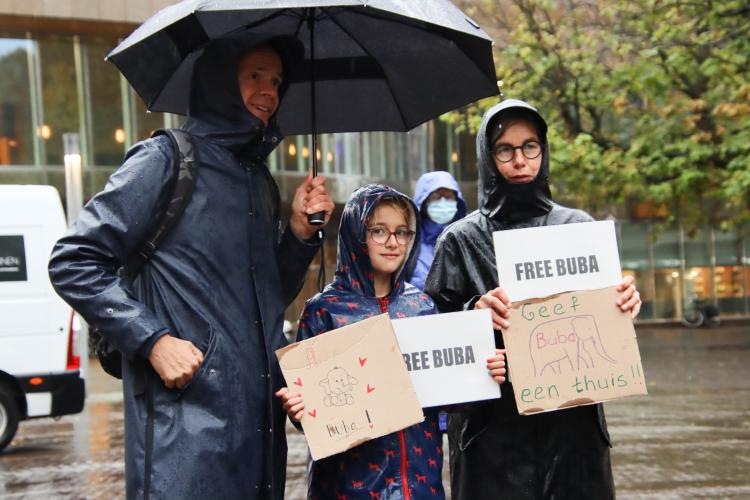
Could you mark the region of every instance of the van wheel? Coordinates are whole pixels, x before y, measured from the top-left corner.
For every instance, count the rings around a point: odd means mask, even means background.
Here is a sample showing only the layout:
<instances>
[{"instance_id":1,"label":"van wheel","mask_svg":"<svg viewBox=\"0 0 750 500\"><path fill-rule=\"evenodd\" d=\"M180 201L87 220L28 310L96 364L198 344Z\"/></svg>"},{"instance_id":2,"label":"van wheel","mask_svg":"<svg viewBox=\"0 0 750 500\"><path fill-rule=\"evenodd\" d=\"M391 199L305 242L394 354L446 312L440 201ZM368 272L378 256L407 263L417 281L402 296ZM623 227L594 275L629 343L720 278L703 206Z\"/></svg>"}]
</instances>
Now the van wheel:
<instances>
[{"instance_id":1,"label":"van wheel","mask_svg":"<svg viewBox=\"0 0 750 500\"><path fill-rule=\"evenodd\" d=\"M10 443L16 433L19 421L19 410L15 401L10 392L0 384L0 452Z\"/></svg>"}]
</instances>

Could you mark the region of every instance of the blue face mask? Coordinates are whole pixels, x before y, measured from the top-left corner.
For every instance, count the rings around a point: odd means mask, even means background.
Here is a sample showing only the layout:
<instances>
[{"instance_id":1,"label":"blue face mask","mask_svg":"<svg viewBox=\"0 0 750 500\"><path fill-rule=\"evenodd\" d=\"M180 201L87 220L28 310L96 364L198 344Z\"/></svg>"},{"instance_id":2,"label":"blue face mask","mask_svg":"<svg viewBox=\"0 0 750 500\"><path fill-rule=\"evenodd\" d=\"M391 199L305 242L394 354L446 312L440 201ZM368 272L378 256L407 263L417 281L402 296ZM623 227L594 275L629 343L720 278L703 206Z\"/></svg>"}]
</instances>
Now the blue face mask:
<instances>
[{"instance_id":1,"label":"blue face mask","mask_svg":"<svg viewBox=\"0 0 750 500\"><path fill-rule=\"evenodd\" d=\"M427 214L432 221L438 224L446 224L452 221L458 210L458 204L457 200L450 200L445 198L441 198L438 200L428 203L427 208Z\"/></svg>"}]
</instances>

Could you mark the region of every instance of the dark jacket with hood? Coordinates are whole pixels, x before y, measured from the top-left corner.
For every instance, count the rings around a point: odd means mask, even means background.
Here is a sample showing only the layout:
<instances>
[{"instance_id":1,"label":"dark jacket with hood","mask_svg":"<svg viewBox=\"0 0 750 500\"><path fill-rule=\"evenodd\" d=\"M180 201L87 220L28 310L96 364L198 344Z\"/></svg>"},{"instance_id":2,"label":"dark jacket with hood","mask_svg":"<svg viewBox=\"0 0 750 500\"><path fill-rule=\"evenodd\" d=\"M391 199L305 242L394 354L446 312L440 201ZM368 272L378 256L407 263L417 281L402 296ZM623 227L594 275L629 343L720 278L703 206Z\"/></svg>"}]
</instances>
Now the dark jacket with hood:
<instances>
[{"instance_id":1,"label":"dark jacket with hood","mask_svg":"<svg viewBox=\"0 0 750 500\"><path fill-rule=\"evenodd\" d=\"M452 495L454 499L493 499L498 498L531 499L548 498L605 499L614 497L608 438L602 405L586 406L529 416L518 416L512 385L509 381L501 385L502 399L465 406L450 415L449 429ZM492 233L501 230L592 221L587 213L558 205L552 201L549 188L549 151L546 141L546 124L536 110L523 101L507 100L489 110L484 116L477 140L480 176L479 183L479 209L449 227L438 240L435 258L424 289L433 299L441 313L472 309L480 296L497 287L498 282ZM510 184L502 176L494 164L489 137L500 113L514 107L528 108L537 122L544 143L542 164L536 178L525 184ZM495 332L497 347L503 347L500 332Z\"/></svg>"},{"instance_id":2,"label":"dark jacket with hood","mask_svg":"<svg viewBox=\"0 0 750 500\"><path fill-rule=\"evenodd\" d=\"M388 187L380 185L368 185L353 192L344 209L339 230L337 267L333 282L307 302L299 323L299 340L304 340L348 324L387 312L393 319L432 314L436 312L432 299L404 281L403 268L416 257L417 246L412 243L404 266L396 273L391 293L380 299L375 294L372 269L365 243L366 239L365 224L378 202L385 198L401 198L407 200L412 210L410 225L417 232L415 242L420 235L413 203L408 197ZM441 476L442 464L442 439L437 427L437 415L435 410L425 410L426 420L401 431L369 441L350 450L309 464L308 477L308 498L313 499L419 499L444 498Z\"/></svg>"},{"instance_id":3,"label":"dark jacket with hood","mask_svg":"<svg viewBox=\"0 0 750 500\"><path fill-rule=\"evenodd\" d=\"M283 311L296 295L319 244L300 241L289 229L283 230L279 217L279 190L263 161L282 138L272 122L268 127L246 110L240 98L236 69L239 51L228 45L209 49L197 63L190 112L184 129L189 132L200 163L194 194L182 216L132 284L115 272L150 234L170 197L174 155L171 143L164 135L138 143L128 153L124 163L110 178L105 189L85 206L74 226L55 246L49 266L51 279L58 293L123 352L126 481L128 498L283 498L286 466L285 414L273 394L284 382L273 352L287 343L282 332ZM204 361L184 390L167 390L147 360L155 340L165 333L193 342L204 354Z\"/></svg>"},{"instance_id":4,"label":"dark jacket with hood","mask_svg":"<svg viewBox=\"0 0 750 500\"><path fill-rule=\"evenodd\" d=\"M420 241L418 257L413 270L407 280L421 290L424 289L425 282L434 257L435 247L437 239L445 228L451 223L464 217L467 211L466 204L457 182L451 174L445 171L435 171L424 174L418 179L415 190L414 200L420 214L422 224L422 236ZM446 224L438 224L426 216L426 201L431 193L442 188L446 188L455 191L457 195L457 206L458 210L452 221Z\"/></svg>"}]
</instances>

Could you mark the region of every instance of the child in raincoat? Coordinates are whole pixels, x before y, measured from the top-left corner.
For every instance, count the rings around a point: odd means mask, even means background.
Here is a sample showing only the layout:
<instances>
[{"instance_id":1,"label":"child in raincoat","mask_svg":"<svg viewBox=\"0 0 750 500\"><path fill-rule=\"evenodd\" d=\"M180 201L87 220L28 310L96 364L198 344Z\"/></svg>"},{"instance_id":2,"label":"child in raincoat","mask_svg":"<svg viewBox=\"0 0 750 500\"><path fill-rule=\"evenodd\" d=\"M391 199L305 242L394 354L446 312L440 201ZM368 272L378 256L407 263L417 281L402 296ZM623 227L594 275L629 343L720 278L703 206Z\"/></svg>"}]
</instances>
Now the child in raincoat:
<instances>
[{"instance_id":1,"label":"child in raincoat","mask_svg":"<svg viewBox=\"0 0 750 500\"><path fill-rule=\"evenodd\" d=\"M382 185L368 185L355 191L346 204L339 229L338 261L334 279L325 289L307 302L299 323L299 340L307 339L345 325L386 312L393 318L432 314L436 312L432 299L405 281L404 268L417 256L419 236L418 213L414 204L406 195ZM308 498L328 499L347 498L441 499L445 496L441 480L442 458L442 438L437 426L437 411L426 408L424 422L367 442L347 451L311 463L308 470ZM299 393L293 393L283 387L277 394L282 400L286 411L295 422L304 418L304 404Z\"/></svg>"}]
</instances>

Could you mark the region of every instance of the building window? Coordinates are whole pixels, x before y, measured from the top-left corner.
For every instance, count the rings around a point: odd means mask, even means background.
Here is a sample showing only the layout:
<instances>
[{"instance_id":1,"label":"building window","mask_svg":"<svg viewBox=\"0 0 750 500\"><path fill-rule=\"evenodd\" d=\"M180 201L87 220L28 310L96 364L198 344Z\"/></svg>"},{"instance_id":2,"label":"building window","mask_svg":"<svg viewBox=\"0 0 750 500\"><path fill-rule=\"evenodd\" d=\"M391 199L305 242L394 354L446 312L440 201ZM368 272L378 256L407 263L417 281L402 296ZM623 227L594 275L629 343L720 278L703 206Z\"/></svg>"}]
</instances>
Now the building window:
<instances>
[{"instance_id":1,"label":"building window","mask_svg":"<svg viewBox=\"0 0 750 500\"><path fill-rule=\"evenodd\" d=\"M124 153L131 138L126 129L123 113L123 109L127 103L128 95L123 99L123 89L128 89L123 84L119 73L115 67L103 59L116 44L116 39L97 38L88 40L85 46L87 54L89 84L91 127L91 150L93 154L93 165L100 166L119 166L122 162Z\"/></svg>"},{"instance_id":2,"label":"building window","mask_svg":"<svg viewBox=\"0 0 750 500\"><path fill-rule=\"evenodd\" d=\"M32 131L33 125L32 119L30 74L31 44L28 40L16 38L0 38L0 165L31 165L35 163L34 156L34 148Z\"/></svg>"},{"instance_id":3,"label":"building window","mask_svg":"<svg viewBox=\"0 0 750 500\"><path fill-rule=\"evenodd\" d=\"M716 269L714 275L714 286L717 302L722 315L730 315L747 314L746 288L743 277L744 270L742 263L742 241L735 232L725 232L714 230L713 235Z\"/></svg>"},{"instance_id":4,"label":"building window","mask_svg":"<svg viewBox=\"0 0 750 500\"><path fill-rule=\"evenodd\" d=\"M640 319L654 318L654 293L653 272L650 260L650 247L648 239L648 226L644 224L636 224L622 223L619 227L619 238L621 258L621 264L624 275L630 275L634 277L642 302L641 311L639 315Z\"/></svg>"},{"instance_id":5,"label":"building window","mask_svg":"<svg viewBox=\"0 0 750 500\"><path fill-rule=\"evenodd\" d=\"M76 69L72 36L60 36L52 35L37 38L39 64L38 65L41 77L41 100L42 106L39 115L41 121L36 130L37 139L43 143L44 156L41 162L47 165L63 165L63 154L62 134L69 132L78 133L80 129L79 118L79 107L76 84Z\"/></svg>"},{"instance_id":6,"label":"building window","mask_svg":"<svg viewBox=\"0 0 750 500\"><path fill-rule=\"evenodd\" d=\"M681 266L679 232L677 229L670 229L660 234L653 246L654 262L654 316L658 318L673 319L679 319L682 314L683 301L682 284L683 279Z\"/></svg>"},{"instance_id":7,"label":"building window","mask_svg":"<svg viewBox=\"0 0 750 500\"><path fill-rule=\"evenodd\" d=\"M711 264L713 251L711 237L711 228L702 226L695 234L688 235L684 240L685 274L685 306L689 306L695 299L710 301L713 296L712 284L713 285Z\"/></svg>"}]
</instances>

